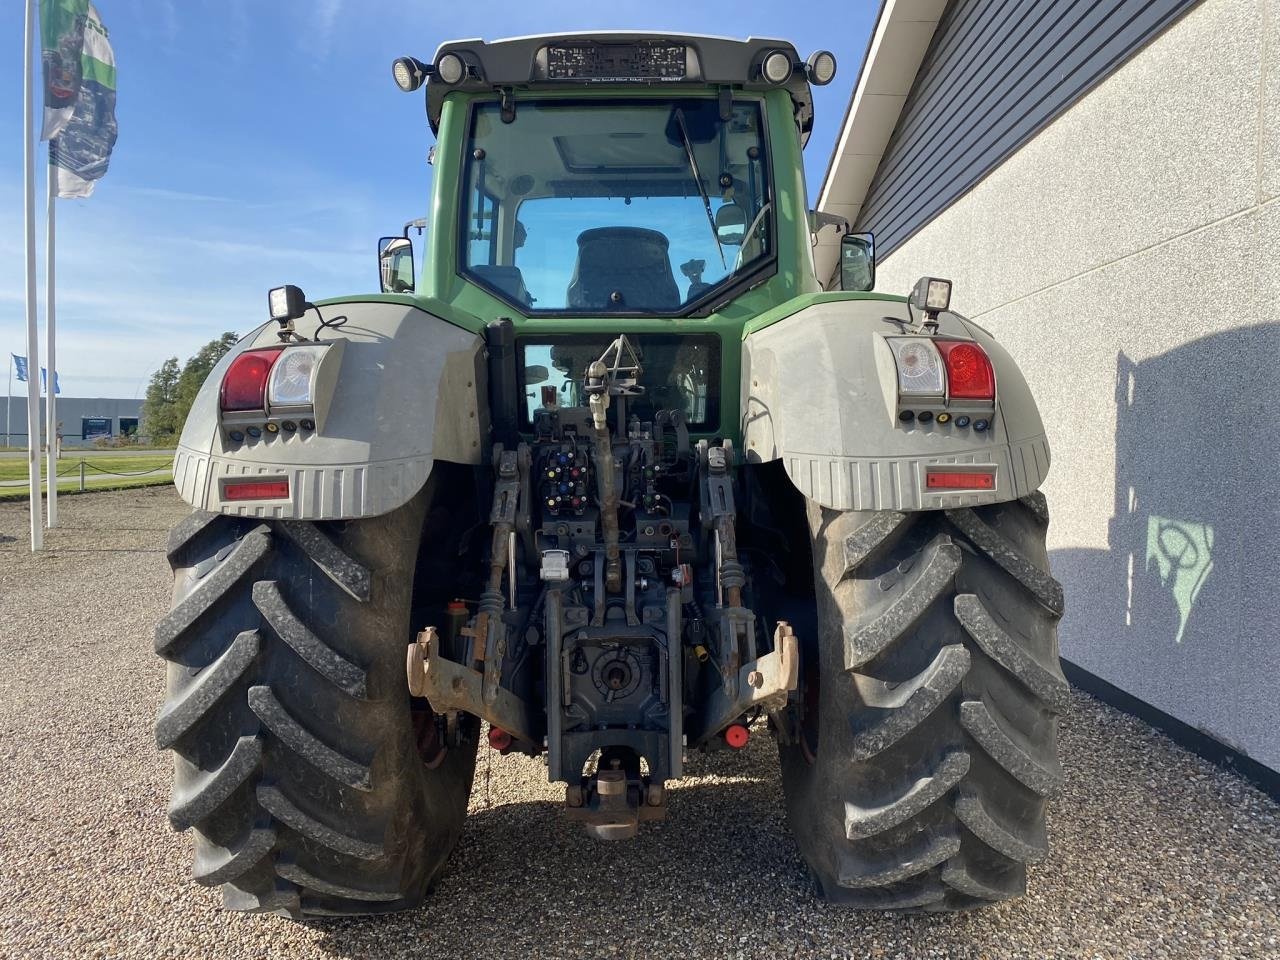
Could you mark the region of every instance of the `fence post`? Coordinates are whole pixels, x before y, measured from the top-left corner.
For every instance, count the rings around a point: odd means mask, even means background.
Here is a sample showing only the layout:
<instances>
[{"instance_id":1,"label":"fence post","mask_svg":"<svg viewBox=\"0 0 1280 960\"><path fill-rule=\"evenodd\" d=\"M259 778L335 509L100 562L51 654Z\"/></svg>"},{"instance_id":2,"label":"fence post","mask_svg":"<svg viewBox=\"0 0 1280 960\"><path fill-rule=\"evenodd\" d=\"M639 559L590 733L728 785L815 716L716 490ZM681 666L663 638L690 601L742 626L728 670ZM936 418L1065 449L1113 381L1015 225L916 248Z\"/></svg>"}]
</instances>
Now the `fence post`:
<instances>
[{"instance_id":1,"label":"fence post","mask_svg":"<svg viewBox=\"0 0 1280 960\"><path fill-rule=\"evenodd\" d=\"M85 492L85 462L82 457L79 464L79 488L80 492Z\"/></svg>"}]
</instances>

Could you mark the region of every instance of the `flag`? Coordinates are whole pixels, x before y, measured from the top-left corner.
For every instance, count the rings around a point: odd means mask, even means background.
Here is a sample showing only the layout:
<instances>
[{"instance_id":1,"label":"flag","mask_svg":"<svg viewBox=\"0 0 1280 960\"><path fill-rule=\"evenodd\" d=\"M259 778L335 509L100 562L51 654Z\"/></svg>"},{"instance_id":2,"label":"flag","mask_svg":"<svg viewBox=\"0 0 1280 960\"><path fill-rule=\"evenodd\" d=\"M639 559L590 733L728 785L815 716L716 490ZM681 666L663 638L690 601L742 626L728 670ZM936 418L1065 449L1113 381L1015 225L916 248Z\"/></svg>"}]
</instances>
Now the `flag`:
<instances>
[{"instance_id":1,"label":"flag","mask_svg":"<svg viewBox=\"0 0 1280 960\"><path fill-rule=\"evenodd\" d=\"M81 68L82 80L70 119L50 145L51 162L55 165L57 178L57 196L61 198L82 198L91 195L95 184L106 172L112 150L117 138L116 106L116 72L114 56L106 31L93 4L89 2L83 37Z\"/></svg>"},{"instance_id":2,"label":"flag","mask_svg":"<svg viewBox=\"0 0 1280 960\"><path fill-rule=\"evenodd\" d=\"M41 366L41 388L44 393L48 393L47 384L47 369ZM55 395L61 393L60 384L60 379L55 371L54 379ZM25 357L24 359L24 367L25 365Z\"/></svg>"},{"instance_id":3,"label":"flag","mask_svg":"<svg viewBox=\"0 0 1280 960\"><path fill-rule=\"evenodd\" d=\"M75 109L82 82L82 58L85 30L89 9L89 0L40 0L39 6L44 96L44 112L41 139L48 140L56 137L69 121Z\"/></svg>"},{"instance_id":4,"label":"flag","mask_svg":"<svg viewBox=\"0 0 1280 960\"><path fill-rule=\"evenodd\" d=\"M27 357L23 356L11 355L14 364L18 381L23 382L27 382L28 364Z\"/></svg>"}]
</instances>

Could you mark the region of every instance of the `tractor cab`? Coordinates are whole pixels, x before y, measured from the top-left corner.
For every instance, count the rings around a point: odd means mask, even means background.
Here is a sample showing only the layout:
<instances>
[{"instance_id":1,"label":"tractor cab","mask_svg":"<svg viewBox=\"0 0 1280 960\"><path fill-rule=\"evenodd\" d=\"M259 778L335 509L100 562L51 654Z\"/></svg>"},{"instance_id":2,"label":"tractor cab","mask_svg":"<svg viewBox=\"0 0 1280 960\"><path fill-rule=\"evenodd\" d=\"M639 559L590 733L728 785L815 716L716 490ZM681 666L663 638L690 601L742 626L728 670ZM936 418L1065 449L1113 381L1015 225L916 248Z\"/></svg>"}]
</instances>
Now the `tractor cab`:
<instances>
[{"instance_id":1,"label":"tractor cab","mask_svg":"<svg viewBox=\"0 0 1280 960\"><path fill-rule=\"evenodd\" d=\"M823 51L803 62L790 44L781 41L618 33L446 43L430 65L407 57L393 64L397 85L408 91L425 84L428 119L437 137L435 210L451 212L455 230L434 232L425 277L428 292L473 308L482 316L706 318L747 292L764 286L776 302L817 287L812 275L778 269L778 261L808 248L799 152L813 122L810 83L827 83L834 77L835 59Z\"/></svg>"}]
</instances>

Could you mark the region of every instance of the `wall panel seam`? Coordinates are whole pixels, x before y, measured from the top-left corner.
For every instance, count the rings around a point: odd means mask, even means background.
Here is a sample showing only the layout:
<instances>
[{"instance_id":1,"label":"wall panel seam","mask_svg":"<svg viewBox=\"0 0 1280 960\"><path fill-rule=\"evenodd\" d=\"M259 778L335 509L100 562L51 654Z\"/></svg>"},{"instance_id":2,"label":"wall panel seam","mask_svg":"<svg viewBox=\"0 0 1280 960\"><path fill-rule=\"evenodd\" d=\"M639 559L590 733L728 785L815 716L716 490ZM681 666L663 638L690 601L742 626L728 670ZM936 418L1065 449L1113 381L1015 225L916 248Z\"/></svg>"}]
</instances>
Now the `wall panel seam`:
<instances>
[{"instance_id":1,"label":"wall panel seam","mask_svg":"<svg viewBox=\"0 0 1280 960\"><path fill-rule=\"evenodd\" d=\"M1187 229L1056 281L966 316L975 320L1038 295L1129 259L1155 250L1174 242L1264 210L1274 206L1280 206L1280 195L1261 203L1252 203L1216 219Z\"/></svg>"}]
</instances>

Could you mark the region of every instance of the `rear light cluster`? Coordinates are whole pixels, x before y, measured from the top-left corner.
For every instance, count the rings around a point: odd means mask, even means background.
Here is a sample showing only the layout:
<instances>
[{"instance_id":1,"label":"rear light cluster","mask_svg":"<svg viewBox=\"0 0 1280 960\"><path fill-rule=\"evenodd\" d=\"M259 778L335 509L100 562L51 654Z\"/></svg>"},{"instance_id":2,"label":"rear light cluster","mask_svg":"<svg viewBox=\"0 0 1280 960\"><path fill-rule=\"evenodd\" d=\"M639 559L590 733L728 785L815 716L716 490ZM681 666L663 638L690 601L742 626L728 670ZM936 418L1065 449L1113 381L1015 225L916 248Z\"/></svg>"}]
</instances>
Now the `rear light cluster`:
<instances>
[{"instance_id":1,"label":"rear light cluster","mask_svg":"<svg viewBox=\"0 0 1280 960\"><path fill-rule=\"evenodd\" d=\"M306 434L318 429L331 395L345 341L337 340L332 342L279 345L247 350L236 356L227 367L220 385L219 403L225 436L234 444L276 436L288 437L298 433Z\"/></svg>"},{"instance_id":2,"label":"rear light cluster","mask_svg":"<svg viewBox=\"0 0 1280 960\"><path fill-rule=\"evenodd\" d=\"M222 412L267 411L271 409L310 407L314 404L316 375L328 345L308 345L278 346L244 351L235 358L225 373L221 387L220 404Z\"/></svg>"},{"instance_id":3,"label":"rear light cluster","mask_svg":"<svg viewBox=\"0 0 1280 960\"><path fill-rule=\"evenodd\" d=\"M904 398L934 398L942 400L956 399L995 402L995 379L992 365L985 351L973 341L948 340L925 337L895 337L889 339L897 370L899 394Z\"/></svg>"},{"instance_id":4,"label":"rear light cluster","mask_svg":"<svg viewBox=\"0 0 1280 960\"><path fill-rule=\"evenodd\" d=\"M899 406L898 418L902 423L951 424L960 429L972 427L978 433L990 428L996 388L994 370L987 353L976 342L928 337L908 336L887 338L896 368Z\"/></svg>"}]
</instances>

